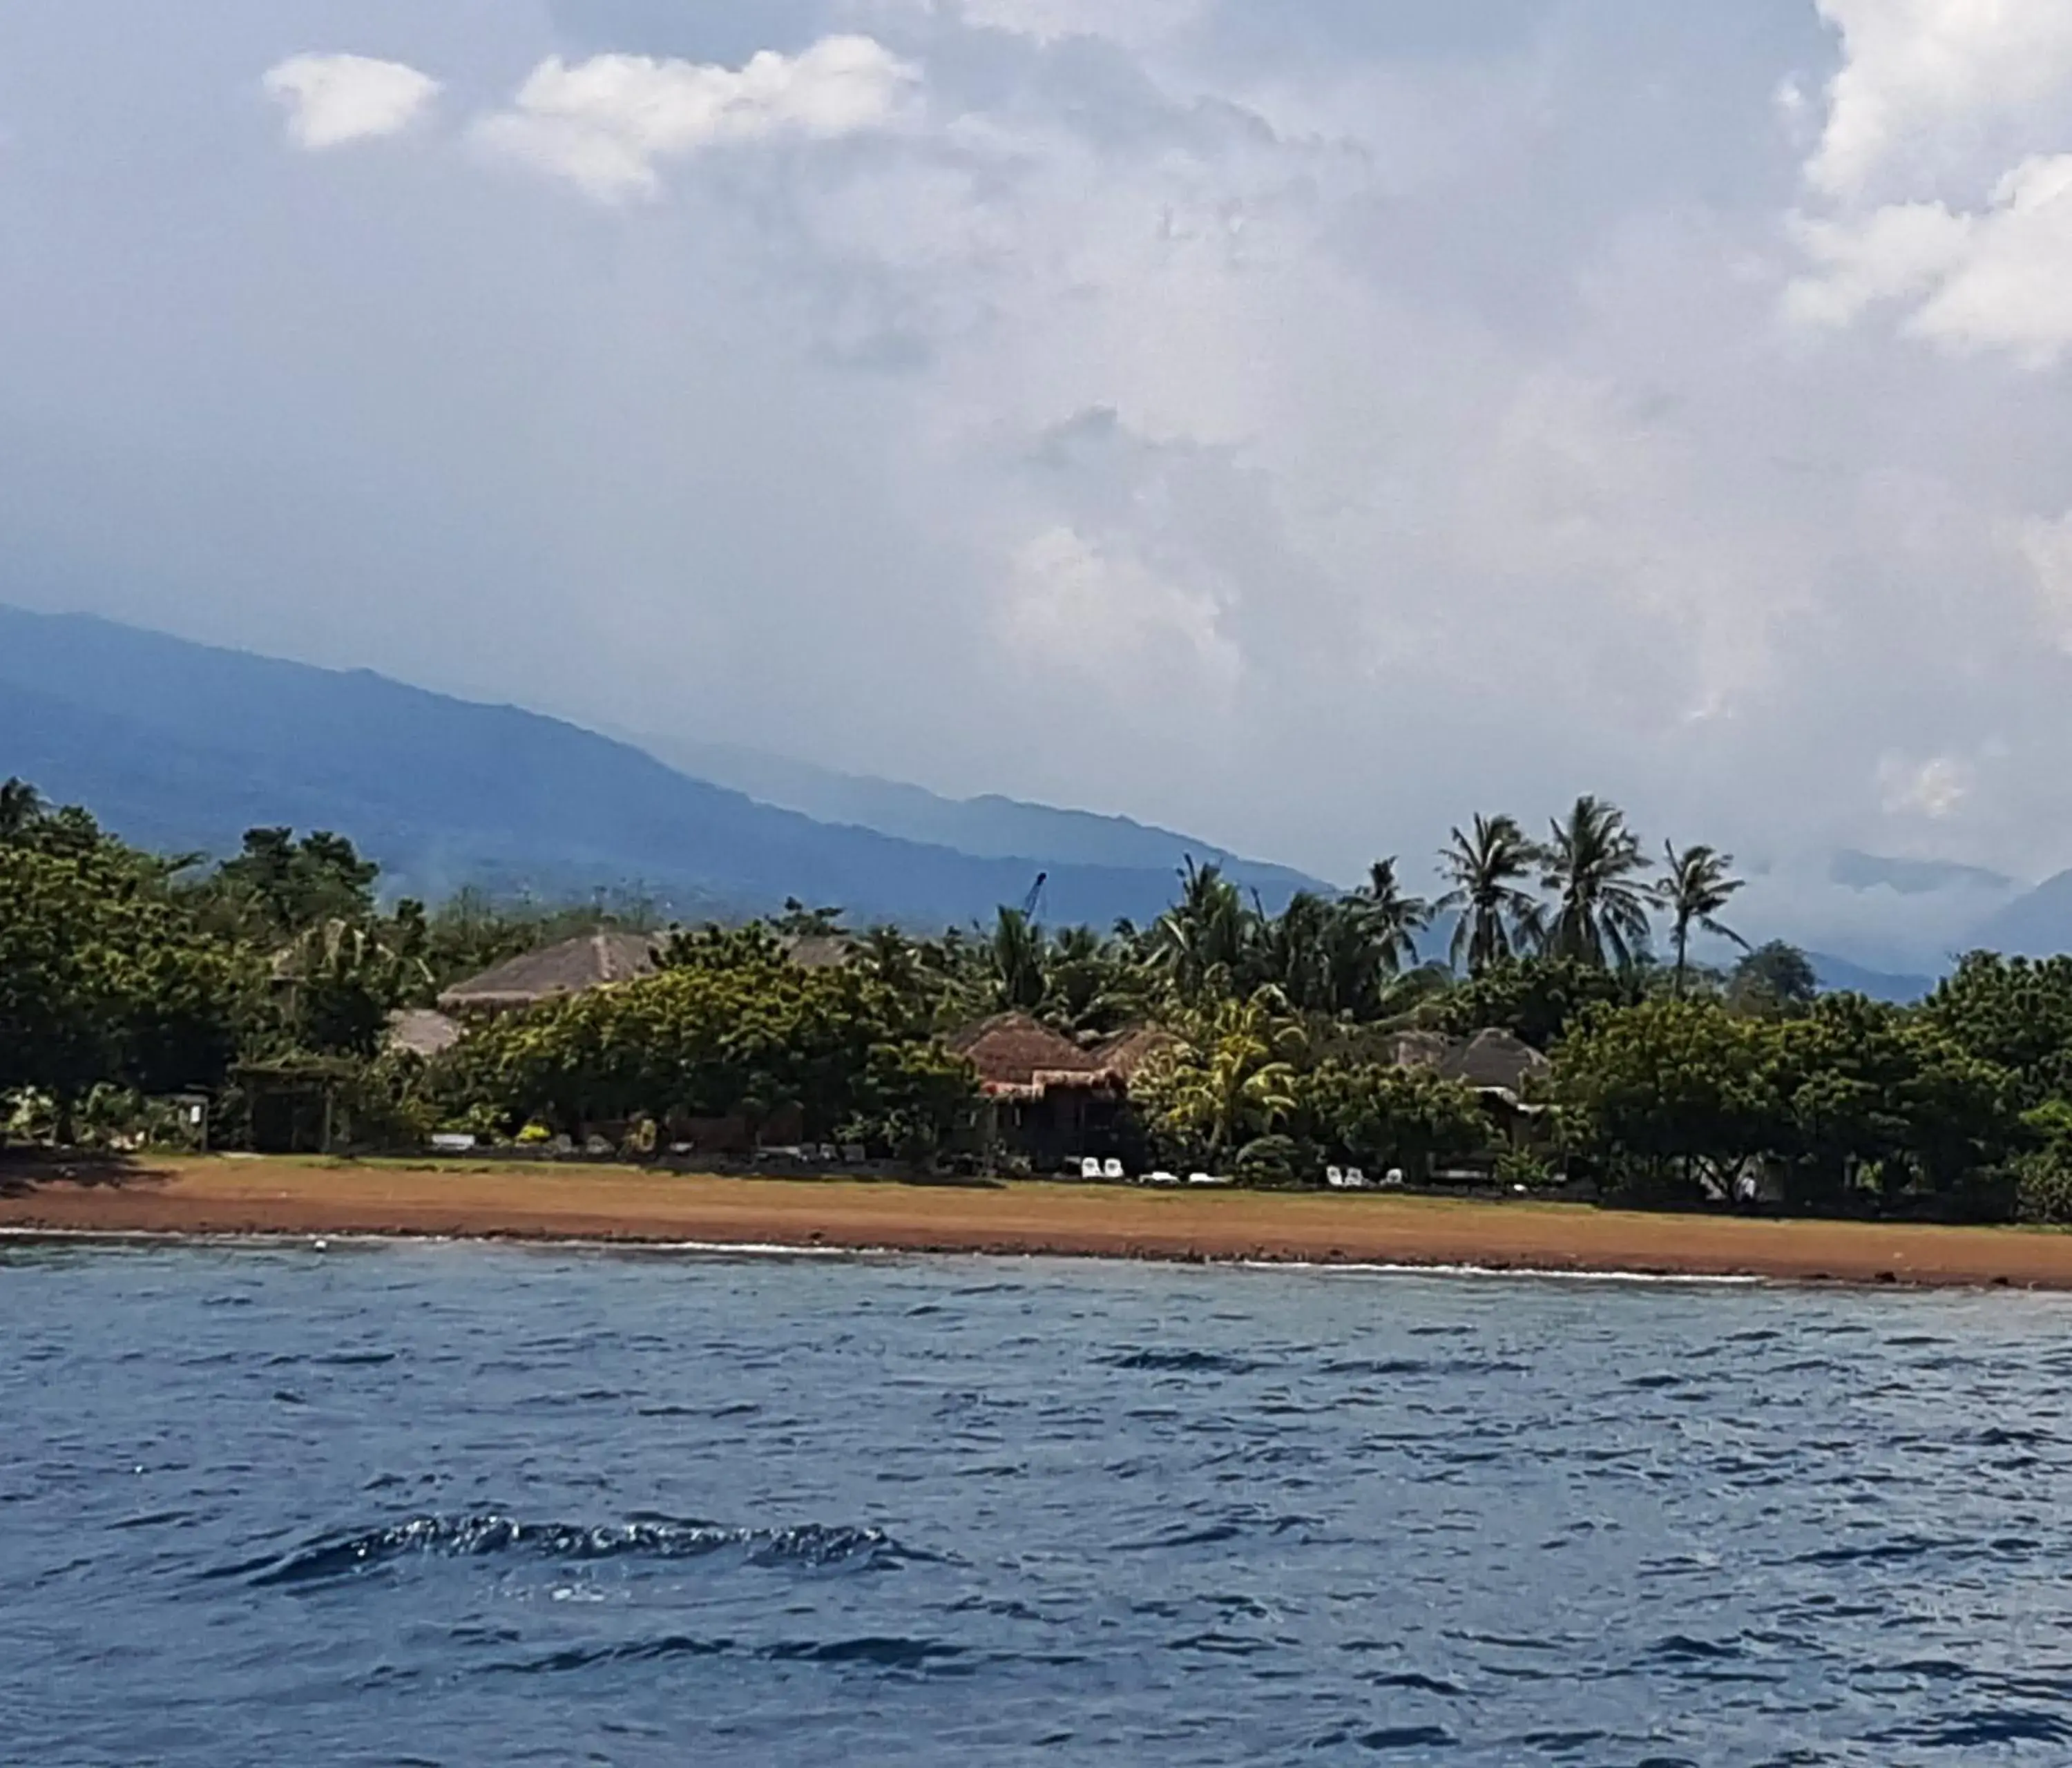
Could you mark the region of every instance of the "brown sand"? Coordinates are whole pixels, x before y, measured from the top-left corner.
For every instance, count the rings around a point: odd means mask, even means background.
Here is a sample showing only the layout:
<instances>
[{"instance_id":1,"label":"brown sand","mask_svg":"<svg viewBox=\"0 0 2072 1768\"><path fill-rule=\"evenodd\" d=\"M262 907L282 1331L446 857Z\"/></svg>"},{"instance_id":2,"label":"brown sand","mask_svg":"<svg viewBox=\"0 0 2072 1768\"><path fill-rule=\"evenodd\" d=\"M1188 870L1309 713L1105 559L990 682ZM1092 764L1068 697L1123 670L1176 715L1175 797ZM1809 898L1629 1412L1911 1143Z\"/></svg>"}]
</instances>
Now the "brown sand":
<instances>
[{"instance_id":1,"label":"brown sand","mask_svg":"<svg viewBox=\"0 0 2072 1768\"><path fill-rule=\"evenodd\" d=\"M1611 1211L1562 1204L1469 1203L1401 1197L1181 1192L1026 1182L997 1188L670 1175L608 1167L352 1163L220 1158L170 1161L105 1178L18 1178L0 1186L0 1228L113 1233L451 1236L1075 1255L1187 1260L1237 1259L1722 1276L2072 1289L2072 1236L2025 1231L1745 1219Z\"/></svg>"}]
</instances>

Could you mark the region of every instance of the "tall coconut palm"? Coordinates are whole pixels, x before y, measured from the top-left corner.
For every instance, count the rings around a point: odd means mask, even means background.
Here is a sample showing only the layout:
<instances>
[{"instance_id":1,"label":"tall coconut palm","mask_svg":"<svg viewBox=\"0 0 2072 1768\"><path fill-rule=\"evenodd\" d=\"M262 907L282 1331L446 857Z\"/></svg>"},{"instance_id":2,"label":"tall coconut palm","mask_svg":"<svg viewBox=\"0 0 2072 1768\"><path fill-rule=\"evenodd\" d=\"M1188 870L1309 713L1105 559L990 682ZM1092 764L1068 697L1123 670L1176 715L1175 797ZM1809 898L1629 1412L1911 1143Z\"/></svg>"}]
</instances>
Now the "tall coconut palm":
<instances>
[{"instance_id":1,"label":"tall coconut palm","mask_svg":"<svg viewBox=\"0 0 2072 1768\"><path fill-rule=\"evenodd\" d=\"M1649 907L1655 894L1640 878L1651 866L1620 810L1600 799L1587 795L1579 798L1566 816L1552 822L1552 841L1544 851L1543 886L1556 896L1546 943L1551 954L1600 967L1626 966L1645 948L1650 930Z\"/></svg>"},{"instance_id":2,"label":"tall coconut palm","mask_svg":"<svg viewBox=\"0 0 2072 1768\"><path fill-rule=\"evenodd\" d=\"M1227 993L1235 986L1252 944L1255 923L1237 886L1213 863L1198 865L1189 857L1181 874L1182 891L1179 900L1160 919L1153 932L1154 960L1182 999L1193 1001L1208 993Z\"/></svg>"},{"instance_id":3,"label":"tall coconut palm","mask_svg":"<svg viewBox=\"0 0 2072 1768\"><path fill-rule=\"evenodd\" d=\"M1524 885L1541 865L1542 856L1515 818L1505 813L1487 817L1478 813L1468 833L1456 827L1439 857L1442 873L1452 886L1435 906L1437 911L1459 915L1449 952L1453 967L1478 976L1494 963L1538 947L1544 936L1544 906Z\"/></svg>"},{"instance_id":4,"label":"tall coconut palm","mask_svg":"<svg viewBox=\"0 0 2072 1768\"><path fill-rule=\"evenodd\" d=\"M1390 976L1399 974L1416 963L1416 935L1429 927L1433 917L1433 906L1424 898L1404 892L1396 874L1397 859L1393 856L1372 864L1367 882L1355 892L1354 899L1381 965Z\"/></svg>"},{"instance_id":5,"label":"tall coconut palm","mask_svg":"<svg viewBox=\"0 0 2072 1768\"><path fill-rule=\"evenodd\" d=\"M1746 882L1730 875L1733 857L1704 844L1696 845L1679 852L1672 844L1665 843L1666 875L1656 887L1657 899L1671 918L1671 939L1675 952L1675 993L1680 998L1687 985L1688 940L1694 927L1731 941L1745 952L1751 949L1746 939L1716 918Z\"/></svg>"},{"instance_id":6,"label":"tall coconut palm","mask_svg":"<svg viewBox=\"0 0 2072 1768\"><path fill-rule=\"evenodd\" d=\"M1041 930L1020 908L1001 907L989 944L991 977L998 1005L1004 1009L1032 1012L1042 1005L1048 989L1046 943Z\"/></svg>"}]
</instances>

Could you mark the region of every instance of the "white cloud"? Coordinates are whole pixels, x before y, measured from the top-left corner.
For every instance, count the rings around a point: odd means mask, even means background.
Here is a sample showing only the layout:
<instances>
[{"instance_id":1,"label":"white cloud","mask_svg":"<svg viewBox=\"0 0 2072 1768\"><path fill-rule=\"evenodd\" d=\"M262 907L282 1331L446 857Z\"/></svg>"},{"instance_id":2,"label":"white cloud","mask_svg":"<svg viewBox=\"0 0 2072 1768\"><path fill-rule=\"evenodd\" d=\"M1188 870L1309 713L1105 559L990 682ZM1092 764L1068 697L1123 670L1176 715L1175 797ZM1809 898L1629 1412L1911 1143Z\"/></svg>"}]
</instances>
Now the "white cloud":
<instances>
[{"instance_id":1,"label":"white cloud","mask_svg":"<svg viewBox=\"0 0 2072 1768\"><path fill-rule=\"evenodd\" d=\"M1827 128L1807 171L1813 186L1832 198L1858 199L1897 178L1918 187L1923 179L1960 173L1971 156L2033 125L2058 129L2063 119L2062 99L2072 83L2072 7L2061 0L1815 0L1819 13L1841 33L1845 61L1830 88Z\"/></svg>"},{"instance_id":2,"label":"white cloud","mask_svg":"<svg viewBox=\"0 0 2072 1768\"><path fill-rule=\"evenodd\" d=\"M525 80L510 109L479 121L475 137L485 147L575 183L604 201L653 195L660 187L658 163L721 145L775 138L828 140L882 127L894 121L919 79L919 71L867 36L841 35L824 38L796 56L762 51L738 68L619 54L602 55L571 66L556 56L542 62Z\"/></svg>"},{"instance_id":3,"label":"white cloud","mask_svg":"<svg viewBox=\"0 0 2072 1768\"><path fill-rule=\"evenodd\" d=\"M1206 691L1221 696L1234 686L1243 667L1240 651L1221 628L1221 611L1214 595L1171 582L1132 552L1104 549L1069 528L1059 525L1031 537L1013 554L1001 616L1003 636L1015 650L1048 667L1135 697Z\"/></svg>"},{"instance_id":4,"label":"white cloud","mask_svg":"<svg viewBox=\"0 0 2072 1768\"><path fill-rule=\"evenodd\" d=\"M1982 210L1956 213L1939 202L1887 205L1842 220L1800 218L1799 236L1819 271L1793 282L1785 295L1788 315L1811 325L1846 326L1878 302L1909 302L1904 331L1959 353L2003 349L2034 368L2050 367L2072 342L2072 154L2030 159L2004 176Z\"/></svg>"},{"instance_id":5,"label":"white cloud","mask_svg":"<svg viewBox=\"0 0 2072 1768\"><path fill-rule=\"evenodd\" d=\"M288 133L294 146L314 151L400 133L419 118L440 90L440 83L407 64L349 54L300 54L269 68L261 82L266 94L289 112Z\"/></svg>"},{"instance_id":6,"label":"white cloud","mask_svg":"<svg viewBox=\"0 0 2072 1768\"><path fill-rule=\"evenodd\" d=\"M1973 767L1957 757L1942 755L1919 760L1890 753L1881 759L1877 776L1884 808L1889 815L1919 816L1938 821L1951 816L1972 794L1975 783Z\"/></svg>"},{"instance_id":7,"label":"white cloud","mask_svg":"<svg viewBox=\"0 0 2072 1768\"><path fill-rule=\"evenodd\" d=\"M1805 171L1826 211L1794 217L1794 231L1815 271L1792 282L1784 298L1788 317L1815 327L1849 326L1877 306L1898 305L1901 331L1955 353L2002 349L2035 368L2050 366L2072 338L2072 6L2060 0L1815 0L1822 15L1841 31L1844 64L1829 88L1826 127Z\"/></svg>"}]
</instances>

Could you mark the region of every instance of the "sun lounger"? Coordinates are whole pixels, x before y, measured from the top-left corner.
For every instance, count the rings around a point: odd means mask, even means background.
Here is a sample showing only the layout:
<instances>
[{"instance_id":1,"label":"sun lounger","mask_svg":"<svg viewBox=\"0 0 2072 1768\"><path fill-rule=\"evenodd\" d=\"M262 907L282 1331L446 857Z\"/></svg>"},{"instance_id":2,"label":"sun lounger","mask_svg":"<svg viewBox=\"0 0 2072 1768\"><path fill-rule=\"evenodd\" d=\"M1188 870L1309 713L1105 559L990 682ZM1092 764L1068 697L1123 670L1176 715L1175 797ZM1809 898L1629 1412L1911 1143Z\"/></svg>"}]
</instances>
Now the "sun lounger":
<instances>
[{"instance_id":1,"label":"sun lounger","mask_svg":"<svg viewBox=\"0 0 2072 1768\"><path fill-rule=\"evenodd\" d=\"M1161 1169L1149 1174L1145 1182L1153 1186L1174 1186L1180 1183L1178 1175Z\"/></svg>"}]
</instances>

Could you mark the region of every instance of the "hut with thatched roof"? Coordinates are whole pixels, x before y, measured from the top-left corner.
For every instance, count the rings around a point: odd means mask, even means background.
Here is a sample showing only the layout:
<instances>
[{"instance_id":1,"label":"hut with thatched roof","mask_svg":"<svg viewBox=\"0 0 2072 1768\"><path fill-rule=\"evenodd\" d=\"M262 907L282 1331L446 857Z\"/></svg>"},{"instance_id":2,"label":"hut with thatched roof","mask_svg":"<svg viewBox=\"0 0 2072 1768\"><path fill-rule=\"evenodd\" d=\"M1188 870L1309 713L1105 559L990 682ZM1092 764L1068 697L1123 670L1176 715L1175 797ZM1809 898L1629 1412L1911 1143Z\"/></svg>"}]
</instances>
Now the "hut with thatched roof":
<instances>
[{"instance_id":1,"label":"hut with thatched roof","mask_svg":"<svg viewBox=\"0 0 2072 1768\"><path fill-rule=\"evenodd\" d=\"M1483 1094L1502 1094L1513 1106L1523 1103L1530 1083L1552 1067L1548 1057L1506 1030L1486 1028L1470 1041L1450 1051L1440 1071Z\"/></svg>"},{"instance_id":2,"label":"hut with thatched roof","mask_svg":"<svg viewBox=\"0 0 2072 1768\"><path fill-rule=\"evenodd\" d=\"M448 1014L483 1016L532 1006L552 998L631 980L650 973L656 968L655 941L649 935L623 931L600 931L578 936L508 960L447 989L438 998L439 1009Z\"/></svg>"},{"instance_id":3,"label":"hut with thatched roof","mask_svg":"<svg viewBox=\"0 0 2072 1768\"><path fill-rule=\"evenodd\" d=\"M1100 1067L1118 1077L1125 1087L1132 1087L1145 1069L1176 1050L1180 1042L1175 1034L1160 1026L1145 1024L1127 1029L1096 1046L1092 1057Z\"/></svg>"},{"instance_id":4,"label":"hut with thatched roof","mask_svg":"<svg viewBox=\"0 0 2072 1768\"><path fill-rule=\"evenodd\" d=\"M1506 1030L1491 1028L1468 1040L1448 1038L1435 1032L1413 1030L1397 1034L1392 1058L1400 1067L1425 1068L1473 1090L1495 1132L1514 1145L1527 1145L1544 1132L1546 1107L1528 1100L1529 1089L1552 1067L1548 1057Z\"/></svg>"},{"instance_id":5,"label":"hut with thatched roof","mask_svg":"<svg viewBox=\"0 0 2072 1768\"><path fill-rule=\"evenodd\" d=\"M950 1051L970 1063L976 1073L982 1102L980 1133L988 1146L1020 1155L1037 1168L1056 1168L1068 1158L1114 1153L1126 1083L1120 1075L1063 1035L1024 1014L1007 1012L969 1026L948 1040Z\"/></svg>"}]
</instances>

